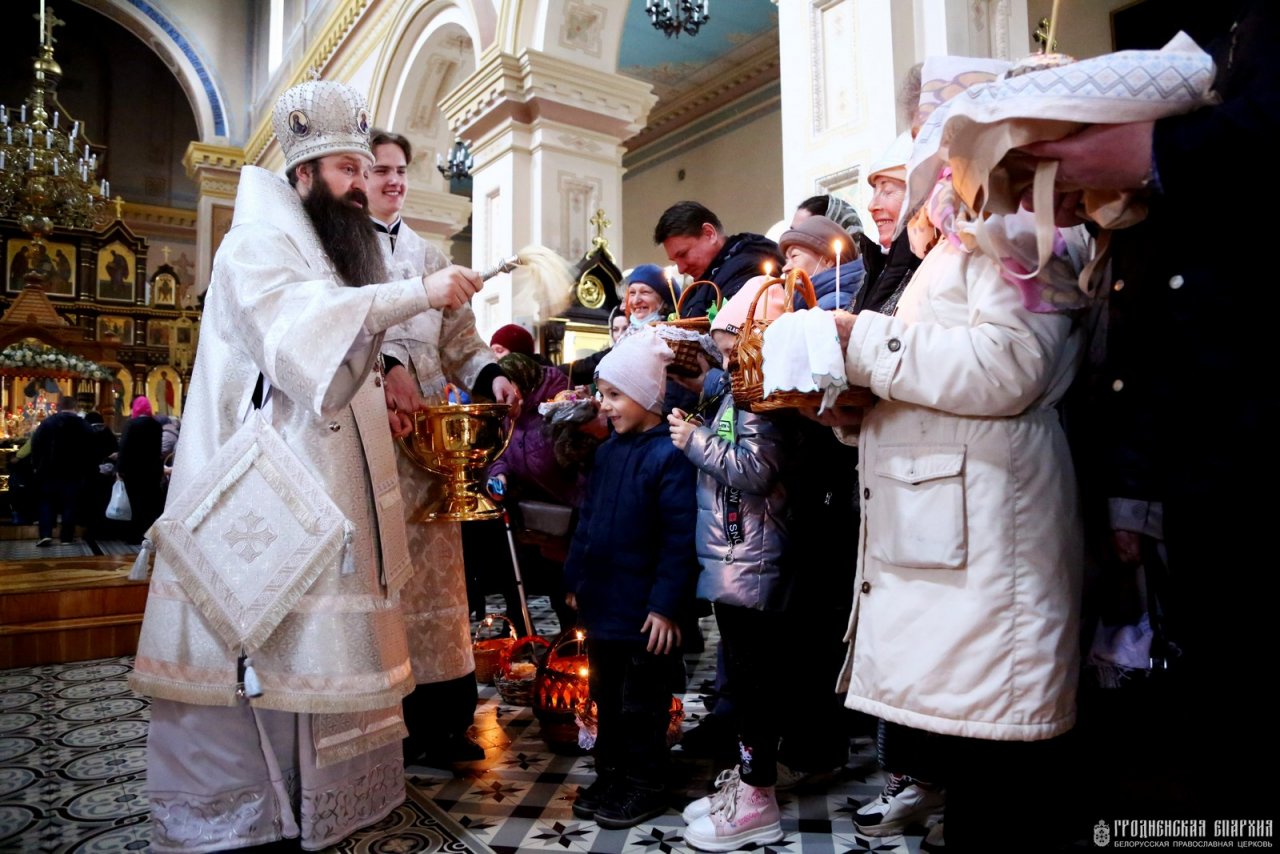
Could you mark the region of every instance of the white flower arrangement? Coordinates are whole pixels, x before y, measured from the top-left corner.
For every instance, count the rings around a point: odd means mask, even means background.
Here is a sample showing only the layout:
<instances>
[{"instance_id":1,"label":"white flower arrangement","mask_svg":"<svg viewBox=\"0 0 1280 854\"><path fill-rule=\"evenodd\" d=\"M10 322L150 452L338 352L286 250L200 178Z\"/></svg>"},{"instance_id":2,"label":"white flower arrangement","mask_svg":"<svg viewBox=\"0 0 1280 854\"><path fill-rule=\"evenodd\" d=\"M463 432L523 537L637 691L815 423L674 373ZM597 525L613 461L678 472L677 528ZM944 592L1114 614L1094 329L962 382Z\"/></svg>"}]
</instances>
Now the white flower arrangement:
<instances>
[{"instance_id":1,"label":"white flower arrangement","mask_svg":"<svg viewBox=\"0 0 1280 854\"><path fill-rule=\"evenodd\" d=\"M99 380L110 380L113 376L111 372L94 362L76 354L58 350L54 348L26 341L12 344L0 351L0 368L29 368L77 374L88 379Z\"/></svg>"}]
</instances>

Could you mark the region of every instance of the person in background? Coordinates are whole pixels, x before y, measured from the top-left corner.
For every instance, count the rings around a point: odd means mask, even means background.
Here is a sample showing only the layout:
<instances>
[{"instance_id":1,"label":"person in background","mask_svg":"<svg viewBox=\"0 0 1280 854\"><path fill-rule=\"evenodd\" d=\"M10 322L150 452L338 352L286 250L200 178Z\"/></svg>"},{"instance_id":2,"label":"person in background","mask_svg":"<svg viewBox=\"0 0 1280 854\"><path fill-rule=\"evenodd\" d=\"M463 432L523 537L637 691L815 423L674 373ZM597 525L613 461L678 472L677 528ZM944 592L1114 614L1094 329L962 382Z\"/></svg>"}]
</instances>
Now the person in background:
<instances>
[{"instance_id":1,"label":"person in background","mask_svg":"<svg viewBox=\"0 0 1280 854\"><path fill-rule=\"evenodd\" d=\"M598 734L595 746L596 781L579 791L572 810L608 829L628 828L664 812L669 805L665 780L669 754L667 740L672 692L683 690L684 678L679 621L692 604L697 567L694 539L696 505L694 468L671 441L669 428L661 413L666 369L674 354L653 330L641 330L625 337L601 363L596 378L603 413L615 434L599 447L565 570L569 604L577 609L586 632L590 694L597 706Z\"/></svg>"},{"instance_id":2,"label":"person in background","mask_svg":"<svg viewBox=\"0 0 1280 854\"><path fill-rule=\"evenodd\" d=\"M65 544L74 542L80 492L91 471L89 427L76 411L74 397L64 395L59 398L57 413L47 418L35 431L31 441L31 457L39 489L38 547L47 547L54 544L53 533L55 519L61 516L61 542Z\"/></svg>"},{"instance_id":3,"label":"person in background","mask_svg":"<svg viewBox=\"0 0 1280 854\"><path fill-rule=\"evenodd\" d=\"M131 417L122 430L116 466L118 476L124 481L132 513L132 517L127 526L126 541L132 543L141 543L144 535L163 510L165 493L164 460L161 452L162 440L162 426L153 415L149 398L138 395L131 405Z\"/></svg>"},{"instance_id":4,"label":"person in background","mask_svg":"<svg viewBox=\"0 0 1280 854\"><path fill-rule=\"evenodd\" d=\"M90 468L83 501L81 507L88 538L103 539L109 526L105 516L115 475L114 458L118 451L119 443L117 437L107 426L101 413L91 410L84 415L84 422L89 428Z\"/></svg>"},{"instance_id":5,"label":"person in background","mask_svg":"<svg viewBox=\"0 0 1280 854\"><path fill-rule=\"evenodd\" d=\"M766 262L774 273L781 269L784 260L775 243L763 235L747 232L727 236L720 220L710 209L695 201L681 201L665 210L655 227L653 243L662 245L670 261L677 266L679 272L696 280L709 280L716 284L724 301L735 295L747 280L760 274ZM684 301L680 317L706 317L714 295L710 288L700 287Z\"/></svg>"},{"instance_id":6,"label":"person in background","mask_svg":"<svg viewBox=\"0 0 1280 854\"><path fill-rule=\"evenodd\" d=\"M826 310L849 307L862 283L862 268L858 261L856 245L843 228L824 216L809 216L783 233L778 241L787 262L782 269L784 274L797 268L808 275L818 300L817 307ZM810 307L798 292L795 296L795 308Z\"/></svg>"},{"instance_id":7,"label":"person in background","mask_svg":"<svg viewBox=\"0 0 1280 854\"><path fill-rule=\"evenodd\" d=\"M496 330L490 338L490 348L495 358L500 358L510 353L518 353L531 357L535 355L535 344L532 334L522 326L515 324L507 324Z\"/></svg>"},{"instance_id":8,"label":"person in background","mask_svg":"<svg viewBox=\"0 0 1280 854\"><path fill-rule=\"evenodd\" d=\"M400 590L416 689L402 703L409 736L403 743L405 762L443 768L484 758L484 750L469 734L478 697L471 643L465 568L458 522L416 522L416 514L429 500L439 480L412 460L402 447L396 447L396 464L405 510L405 523L413 567ZM495 363L495 359L476 330L474 314L469 304L425 311L388 329L381 348L388 402L408 413L450 382L468 390L475 397L516 403L520 396ZM407 277L431 274L448 266L447 258L406 224L400 216L409 190L408 166L413 149L405 136L374 128L369 135L374 158L368 185L370 219L391 275Z\"/></svg>"}]
</instances>

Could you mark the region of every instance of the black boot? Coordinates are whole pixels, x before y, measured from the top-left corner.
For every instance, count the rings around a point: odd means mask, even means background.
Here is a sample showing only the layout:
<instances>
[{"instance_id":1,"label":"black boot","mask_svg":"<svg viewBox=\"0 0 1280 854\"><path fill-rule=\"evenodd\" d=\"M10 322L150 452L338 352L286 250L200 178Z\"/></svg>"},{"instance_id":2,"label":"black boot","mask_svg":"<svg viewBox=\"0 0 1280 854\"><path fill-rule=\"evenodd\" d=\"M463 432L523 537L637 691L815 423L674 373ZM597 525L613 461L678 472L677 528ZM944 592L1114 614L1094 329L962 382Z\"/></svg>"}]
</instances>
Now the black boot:
<instances>
[{"instance_id":1,"label":"black boot","mask_svg":"<svg viewBox=\"0 0 1280 854\"><path fill-rule=\"evenodd\" d=\"M628 828L663 814L669 808L669 798L664 788L660 784L642 783L629 779L609 791L604 801L597 809L594 816L596 823L601 827L609 829L621 829Z\"/></svg>"},{"instance_id":2,"label":"black boot","mask_svg":"<svg viewBox=\"0 0 1280 854\"><path fill-rule=\"evenodd\" d=\"M599 809L612 795L613 790L617 788L620 782L620 778L616 771L602 769L597 771L596 780L586 787L579 787L578 795L572 806L572 810L575 816L584 819L593 819Z\"/></svg>"}]
</instances>

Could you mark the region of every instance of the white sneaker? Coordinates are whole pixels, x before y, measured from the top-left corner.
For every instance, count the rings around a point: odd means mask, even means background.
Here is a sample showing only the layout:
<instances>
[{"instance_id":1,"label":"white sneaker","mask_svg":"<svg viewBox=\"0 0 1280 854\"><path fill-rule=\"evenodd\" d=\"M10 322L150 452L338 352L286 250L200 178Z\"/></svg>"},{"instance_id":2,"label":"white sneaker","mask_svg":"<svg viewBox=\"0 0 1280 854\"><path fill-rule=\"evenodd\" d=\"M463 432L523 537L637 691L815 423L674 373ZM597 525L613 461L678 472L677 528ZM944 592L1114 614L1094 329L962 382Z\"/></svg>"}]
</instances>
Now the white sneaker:
<instances>
[{"instance_id":1,"label":"white sneaker","mask_svg":"<svg viewBox=\"0 0 1280 854\"><path fill-rule=\"evenodd\" d=\"M740 766L720 772L715 781L716 792L709 796L698 799L690 803L683 811L681 815L686 824L690 824L696 820L710 814L716 806L727 798L732 797L740 781Z\"/></svg>"},{"instance_id":2,"label":"white sneaker","mask_svg":"<svg viewBox=\"0 0 1280 854\"><path fill-rule=\"evenodd\" d=\"M751 843L766 845L780 841L784 835L780 823L780 812L773 787L754 787L739 780L734 785L732 795L724 797L715 805L710 813L695 820L685 829L684 840L688 845L699 850L711 852L733 851Z\"/></svg>"},{"instance_id":3,"label":"white sneaker","mask_svg":"<svg viewBox=\"0 0 1280 854\"><path fill-rule=\"evenodd\" d=\"M942 789L926 787L907 775L890 774L890 779L881 795L859 809L855 815L854 822L856 830L865 836L880 837L901 834L909 825L926 823L928 819L941 814L945 803L945 795Z\"/></svg>"}]
</instances>

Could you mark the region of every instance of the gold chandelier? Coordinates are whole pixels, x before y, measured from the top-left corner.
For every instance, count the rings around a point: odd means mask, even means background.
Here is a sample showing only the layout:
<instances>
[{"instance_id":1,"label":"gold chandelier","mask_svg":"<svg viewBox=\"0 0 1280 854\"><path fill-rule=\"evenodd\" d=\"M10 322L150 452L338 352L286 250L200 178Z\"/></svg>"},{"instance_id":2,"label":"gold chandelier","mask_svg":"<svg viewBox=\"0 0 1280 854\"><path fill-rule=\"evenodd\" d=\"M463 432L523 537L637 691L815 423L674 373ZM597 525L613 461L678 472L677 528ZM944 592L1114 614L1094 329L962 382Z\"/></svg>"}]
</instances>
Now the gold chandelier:
<instances>
[{"instance_id":1,"label":"gold chandelier","mask_svg":"<svg viewBox=\"0 0 1280 854\"><path fill-rule=\"evenodd\" d=\"M108 181L98 178L99 158L82 134L81 125L57 109L56 88L63 72L53 56L53 27L64 24L40 1L40 54L34 61L34 82L30 94L16 109L0 103L0 219L13 220L39 244L56 228L99 230L111 222Z\"/></svg>"}]
</instances>

